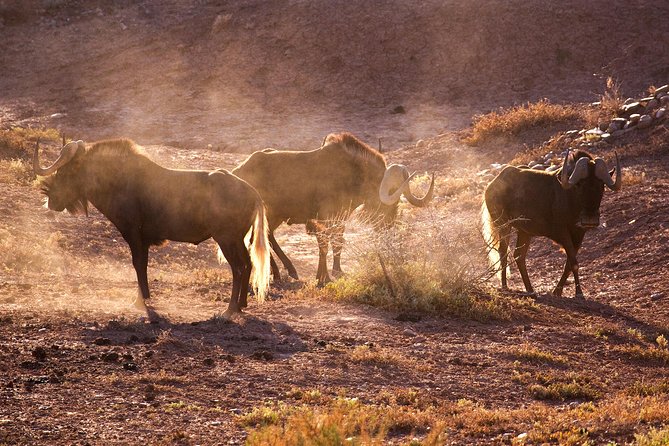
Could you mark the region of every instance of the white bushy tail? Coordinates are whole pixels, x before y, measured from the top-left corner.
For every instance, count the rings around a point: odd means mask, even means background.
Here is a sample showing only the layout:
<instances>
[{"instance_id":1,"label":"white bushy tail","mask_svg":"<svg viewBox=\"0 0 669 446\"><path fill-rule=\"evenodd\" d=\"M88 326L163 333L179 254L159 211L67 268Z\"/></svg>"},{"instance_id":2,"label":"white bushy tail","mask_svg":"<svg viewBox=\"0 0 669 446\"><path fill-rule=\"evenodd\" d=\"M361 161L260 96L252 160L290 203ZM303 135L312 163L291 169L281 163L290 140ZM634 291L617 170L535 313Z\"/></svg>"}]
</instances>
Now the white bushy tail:
<instances>
[{"instance_id":1,"label":"white bushy tail","mask_svg":"<svg viewBox=\"0 0 669 446\"><path fill-rule=\"evenodd\" d=\"M255 216L252 228L248 232L244 239L245 244L248 250L253 268L250 279L251 286L255 293L256 297L259 302L263 302L267 295L269 289L270 275L270 257L268 233L268 226L264 204L259 200L256 206ZM219 264L223 264L226 260L224 255L219 246L217 256ZM252 239L249 247L249 240Z\"/></svg>"},{"instance_id":2,"label":"white bushy tail","mask_svg":"<svg viewBox=\"0 0 669 446\"><path fill-rule=\"evenodd\" d=\"M487 248L490 268L495 271L499 279L501 280L501 269L500 254L499 250L500 246L500 235L498 230L495 226L484 199L481 209L482 232ZM509 274L509 268L507 264L507 274Z\"/></svg>"},{"instance_id":3,"label":"white bushy tail","mask_svg":"<svg viewBox=\"0 0 669 446\"><path fill-rule=\"evenodd\" d=\"M264 204L259 200L256 205L256 212L253 227L253 240L249 252L253 268L251 279L251 284L254 291L259 302L263 302L267 295L269 289L270 275L270 255L268 233L269 228Z\"/></svg>"}]
</instances>

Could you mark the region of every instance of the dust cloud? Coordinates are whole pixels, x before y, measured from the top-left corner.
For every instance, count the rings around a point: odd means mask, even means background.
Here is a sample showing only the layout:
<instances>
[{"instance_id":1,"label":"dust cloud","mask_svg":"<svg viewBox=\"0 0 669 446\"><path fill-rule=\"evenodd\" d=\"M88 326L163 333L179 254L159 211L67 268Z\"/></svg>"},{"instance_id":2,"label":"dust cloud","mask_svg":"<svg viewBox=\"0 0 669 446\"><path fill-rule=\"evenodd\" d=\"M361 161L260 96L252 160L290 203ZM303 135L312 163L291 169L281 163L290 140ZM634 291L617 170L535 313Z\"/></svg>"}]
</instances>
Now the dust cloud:
<instances>
[{"instance_id":1,"label":"dust cloud","mask_svg":"<svg viewBox=\"0 0 669 446\"><path fill-rule=\"evenodd\" d=\"M224 4L209 2L60 2L34 1L0 8L4 28L1 58L6 75L0 80L0 87L6 94L0 102L34 103L34 109L17 118L17 123L36 121L61 128L69 134L89 141L109 137L127 136L143 144L162 143L187 148L210 148L228 152L247 152L268 147L299 149L314 149L328 132L350 131L374 146L381 137L389 150L468 125L471 115L501 106L548 97L554 101L591 101L606 77L612 75L633 92L662 69L662 48L645 42L669 33L664 23L656 23L641 42L634 23L626 23L626 8L635 8L634 21L651 21L664 6L621 3L616 9L599 0L601 7L572 0L558 4L519 1L477 0L473 2L357 2L343 1L289 4L248 0ZM647 69L642 75L627 70L641 61ZM625 66L619 64L621 45L627 53ZM593 10L601 11L596 21L590 15ZM601 32L604 23L611 32ZM634 51L643 44L645 51Z\"/></svg>"}]
</instances>

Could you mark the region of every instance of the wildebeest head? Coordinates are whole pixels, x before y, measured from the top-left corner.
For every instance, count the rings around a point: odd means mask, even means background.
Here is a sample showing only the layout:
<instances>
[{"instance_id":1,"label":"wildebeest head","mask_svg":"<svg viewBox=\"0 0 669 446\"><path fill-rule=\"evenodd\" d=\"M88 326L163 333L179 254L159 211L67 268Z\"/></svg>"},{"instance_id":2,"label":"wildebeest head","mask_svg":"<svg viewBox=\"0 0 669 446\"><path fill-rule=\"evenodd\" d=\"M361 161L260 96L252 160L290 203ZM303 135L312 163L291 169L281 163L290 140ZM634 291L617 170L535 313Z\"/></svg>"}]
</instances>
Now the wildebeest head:
<instances>
[{"instance_id":1,"label":"wildebeest head","mask_svg":"<svg viewBox=\"0 0 669 446\"><path fill-rule=\"evenodd\" d=\"M619 159L616 152L616 167L609 171L605 161L601 158L594 158L585 152L579 150L573 153L569 152L566 156L558 179L563 189L571 191L581 210L577 225L585 229L598 227L600 215L599 209L605 185L614 192L621 188L622 174ZM615 174L615 181L612 179Z\"/></svg>"},{"instance_id":2,"label":"wildebeest head","mask_svg":"<svg viewBox=\"0 0 669 446\"><path fill-rule=\"evenodd\" d=\"M427 205L432 198L434 187L434 176L432 176L431 184L427 193L421 198L415 196L410 187L409 182L416 174L410 174L406 166L399 164L391 164L386 168L378 188L378 197L376 195L365 203L365 209L370 210L375 208L375 213L379 218L375 220L375 227L378 229L390 226L394 221L397 215L399 201L402 194L413 205L419 207L423 207Z\"/></svg>"},{"instance_id":3,"label":"wildebeest head","mask_svg":"<svg viewBox=\"0 0 669 446\"><path fill-rule=\"evenodd\" d=\"M49 209L56 211L62 211L66 209L72 214L87 213L87 200L84 194L84 180L81 174L82 160L86 150L84 142L79 140L64 145L57 160L50 167L42 168L39 164L39 141L37 142L33 156L33 170L37 175L45 177L42 181L42 191L47 197L47 205Z\"/></svg>"}]
</instances>

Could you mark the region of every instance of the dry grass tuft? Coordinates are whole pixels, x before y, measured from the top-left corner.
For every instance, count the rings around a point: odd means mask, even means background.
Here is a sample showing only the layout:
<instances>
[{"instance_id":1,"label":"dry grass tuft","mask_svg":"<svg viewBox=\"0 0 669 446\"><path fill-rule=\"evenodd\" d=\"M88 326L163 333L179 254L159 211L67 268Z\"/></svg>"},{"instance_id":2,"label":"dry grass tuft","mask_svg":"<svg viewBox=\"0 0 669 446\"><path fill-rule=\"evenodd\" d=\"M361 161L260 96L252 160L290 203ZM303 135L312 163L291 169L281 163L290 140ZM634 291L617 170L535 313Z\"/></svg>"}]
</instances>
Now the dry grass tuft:
<instances>
[{"instance_id":1,"label":"dry grass tuft","mask_svg":"<svg viewBox=\"0 0 669 446\"><path fill-rule=\"evenodd\" d=\"M356 399L338 398L326 407L313 409L303 406L284 411L255 409L251 412L253 421L264 421L265 425L259 423L259 428L251 431L246 442L249 446L271 444L277 446L302 444L337 445L343 444L360 445L384 445L389 436L399 433L424 435L428 433L427 427L434 426L420 444L425 445L433 445L442 444L445 439L443 432L434 421L434 414L428 411L418 411L398 406L379 406L362 404ZM245 415L239 420L245 422L249 421ZM257 414L266 414L259 418Z\"/></svg>"},{"instance_id":2,"label":"dry grass tuft","mask_svg":"<svg viewBox=\"0 0 669 446\"><path fill-rule=\"evenodd\" d=\"M479 321L508 320L525 317L538 308L531 300L503 297L485 286L485 282L491 275L482 259L483 251L477 229L444 230L455 226L436 215L426 223L420 224L415 222L398 226L379 235L371 235L350 248L357 251L358 263L355 272L328 285L319 296L338 301L349 301L367 304L394 311L420 312L451 316Z\"/></svg>"},{"instance_id":3,"label":"dry grass tuft","mask_svg":"<svg viewBox=\"0 0 669 446\"><path fill-rule=\"evenodd\" d=\"M524 344L519 347L511 348L509 352L513 357L522 362L527 362L537 364L565 365L569 362L565 357L541 350L528 344Z\"/></svg>"},{"instance_id":4,"label":"dry grass tuft","mask_svg":"<svg viewBox=\"0 0 669 446\"><path fill-rule=\"evenodd\" d=\"M302 406L288 408L284 405L251 411L252 417L241 416L240 421L254 421L244 426L258 426L250 431L247 445L283 445L306 444L335 445L344 444L363 445L401 444L430 445L450 443L457 444L500 444L523 435L525 444L604 444L609 440L635 435L638 444L667 444L651 442L666 438L666 431L652 429L669 423L668 396L642 398L616 394L605 401L574 403L568 405L535 403L523 408L487 408L473 401L441 402L420 407L412 403L403 406L392 403L379 405L362 403L355 399L338 398L323 406L314 407ZM639 432L648 429L645 435Z\"/></svg>"},{"instance_id":5,"label":"dry grass tuft","mask_svg":"<svg viewBox=\"0 0 669 446\"><path fill-rule=\"evenodd\" d=\"M361 345L354 348L349 354L351 361L355 363L361 363L383 368L396 367L406 363L407 359L389 350L383 348L366 345Z\"/></svg>"},{"instance_id":6,"label":"dry grass tuft","mask_svg":"<svg viewBox=\"0 0 669 446\"><path fill-rule=\"evenodd\" d=\"M34 144L38 139L43 142L50 141L60 141L60 135L58 130L51 128L13 127L7 130L0 130L0 158L19 158L26 159L31 157L34 148Z\"/></svg>"},{"instance_id":7,"label":"dry grass tuft","mask_svg":"<svg viewBox=\"0 0 669 446\"><path fill-rule=\"evenodd\" d=\"M536 384L529 387L530 392L534 398L541 400L563 401L568 400L593 400L599 397L599 393L587 384L581 383L574 381L565 383L559 382L546 385Z\"/></svg>"},{"instance_id":8,"label":"dry grass tuft","mask_svg":"<svg viewBox=\"0 0 669 446\"><path fill-rule=\"evenodd\" d=\"M0 160L0 184L16 184L26 186L32 184L36 177L34 173L31 165L27 162L20 159L13 159L11 160Z\"/></svg>"},{"instance_id":9,"label":"dry grass tuft","mask_svg":"<svg viewBox=\"0 0 669 446\"><path fill-rule=\"evenodd\" d=\"M496 111L483 115L478 115L474 117L471 134L464 139L465 144L476 145L501 136L514 136L524 131L535 127L581 120L585 117L582 109L573 105L565 105L551 104L546 98L538 102L526 104Z\"/></svg>"}]
</instances>

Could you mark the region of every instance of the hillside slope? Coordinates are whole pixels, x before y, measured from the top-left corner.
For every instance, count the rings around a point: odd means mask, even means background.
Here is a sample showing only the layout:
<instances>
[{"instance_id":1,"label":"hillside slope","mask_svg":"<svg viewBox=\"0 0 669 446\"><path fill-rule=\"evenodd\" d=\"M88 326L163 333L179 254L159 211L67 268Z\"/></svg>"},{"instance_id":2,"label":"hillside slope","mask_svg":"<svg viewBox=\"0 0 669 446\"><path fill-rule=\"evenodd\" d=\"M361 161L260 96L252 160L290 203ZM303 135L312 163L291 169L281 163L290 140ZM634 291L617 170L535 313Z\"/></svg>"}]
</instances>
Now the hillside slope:
<instances>
[{"instance_id":1,"label":"hillside slope","mask_svg":"<svg viewBox=\"0 0 669 446\"><path fill-rule=\"evenodd\" d=\"M390 148L468 124L466 116L500 106L547 97L554 101L591 101L603 90L605 77L612 76L620 81L624 94L635 95L648 85L664 83L669 75L669 56L666 51L669 28L669 4L641 1L546 1L496 0L400 2L338 0L325 2L247 0L223 3L209 0L108 2L67 0L18 2L5 0L0 5L0 53L3 124L41 119L88 139L124 135L149 143L171 141L194 148L211 144L224 149L247 150L269 146L313 147L330 131L349 130L371 140L384 136ZM407 113L390 113L401 105Z\"/></svg>"}]
</instances>

